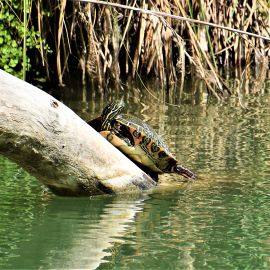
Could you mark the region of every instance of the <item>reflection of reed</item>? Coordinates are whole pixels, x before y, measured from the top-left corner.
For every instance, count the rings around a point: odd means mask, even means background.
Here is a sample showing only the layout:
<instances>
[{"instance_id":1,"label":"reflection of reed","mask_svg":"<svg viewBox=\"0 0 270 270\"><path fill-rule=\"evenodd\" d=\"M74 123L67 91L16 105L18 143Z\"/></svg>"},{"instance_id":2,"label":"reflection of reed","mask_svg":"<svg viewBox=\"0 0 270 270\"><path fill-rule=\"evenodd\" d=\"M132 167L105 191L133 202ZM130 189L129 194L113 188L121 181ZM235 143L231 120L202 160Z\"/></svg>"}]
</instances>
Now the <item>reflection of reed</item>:
<instances>
[{"instance_id":1,"label":"reflection of reed","mask_svg":"<svg viewBox=\"0 0 270 270\"><path fill-rule=\"evenodd\" d=\"M239 79L232 79L228 80L231 91L234 95L223 105L215 102L208 93L205 84L199 80L193 80L186 84L182 92L176 87L171 93L165 93L163 89L157 88L155 82L147 82L147 90L140 88L140 83L131 80L126 82L124 89L113 92L109 92L104 96L99 96L87 95L85 102L88 107L84 112L80 111L81 101L77 101L78 111L87 120L95 117L100 114L103 108L107 103L123 96L126 103L125 113L137 116L153 126L164 139L179 159L190 167L207 174L224 171L237 172L242 173L257 166L263 166L269 142L265 135L268 130L268 112L265 105L270 99L267 95L261 96L269 91L267 81L262 79L270 75L262 68L255 71L248 69L234 71L239 75ZM254 85L258 86L254 92ZM173 102L174 107L168 101Z\"/></svg>"},{"instance_id":2,"label":"reflection of reed","mask_svg":"<svg viewBox=\"0 0 270 270\"><path fill-rule=\"evenodd\" d=\"M242 109L242 107L237 96L231 98L226 105L222 106L212 105L206 105L203 97L199 97L205 93L202 91L193 97L184 92L182 96L182 100L187 97L187 102L183 101L179 107L175 107L162 103L156 103L146 92L142 102L145 108L142 115L139 109L134 110L134 107L142 107L142 104L129 105L129 111L144 119L150 124L154 126L160 134L162 134L169 145L178 158L190 166L209 173L224 171L241 173L254 170L257 166L261 167L265 166L264 160L267 155L267 150L269 142L266 135L269 130L269 121L268 112L265 105L269 100L269 96L264 96L263 98L257 97L251 91L249 95L244 95L247 110ZM254 82L258 81L261 73L259 72L256 79L245 77L245 89L249 84L249 89L253 87ZM263 93L269 91L261 84L263 88L257 90ZM190 102L197 106L193 107L189 106ZM232 82L231 87L235 86Z\"/></svg>"}]
</instances>

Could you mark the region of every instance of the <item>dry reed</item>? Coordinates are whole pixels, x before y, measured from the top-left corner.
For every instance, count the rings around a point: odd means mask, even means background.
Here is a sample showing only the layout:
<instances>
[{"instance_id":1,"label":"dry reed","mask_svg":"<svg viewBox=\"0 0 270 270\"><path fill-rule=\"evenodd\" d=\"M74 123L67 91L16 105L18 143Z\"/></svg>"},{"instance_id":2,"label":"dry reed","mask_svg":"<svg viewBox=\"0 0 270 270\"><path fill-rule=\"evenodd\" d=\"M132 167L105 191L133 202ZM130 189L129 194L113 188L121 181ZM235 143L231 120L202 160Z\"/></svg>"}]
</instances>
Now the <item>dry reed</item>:
<instances>
[{"instance_id":1,"label":"dry reed","mask_svg":"<svg viewBox=\"0 0 270 270\"><path fill-rule=\"evenodd\" d=\"M179 79L183 85L187 73L203 79L209 91L213 93L219 100L231 93L225 81L219 76L218 67L230 68L236 66L242 66L259 65L262 61L264 70L268 68L270 51L268 42L258 38L239 35L219 28L194 25L189 22L180 21L150 14L145 14L96 4L60 1L55 6L45 5L50 11L58 10L57 16L52 12L53 16L45 22L41 15L45 4L38 0L37 4L38 22L38 28L44 31L44 24L51 25L54 21L55 33L51 33L55 40L57 77L59 83L63 84L64 67L72 57L72 63L77 62L82 73L82 80L86 81L86 76L91 79L96 79L101 87L109 83L119 84L121 75L130 75L134 78L140 76L144 78L150 76L158 77L162 87L172 88ZM129 0L123 1L118 0L114 2L140 8L197 19L254 33L260 35L269 36L270 30L270 7L268 1L233 1L229 4L225 1L164 0L148 1ZM42 49L42 61L48 58ZM50 34L48 30L41 34L45 37Z\"/></svg>"}]
</instances>

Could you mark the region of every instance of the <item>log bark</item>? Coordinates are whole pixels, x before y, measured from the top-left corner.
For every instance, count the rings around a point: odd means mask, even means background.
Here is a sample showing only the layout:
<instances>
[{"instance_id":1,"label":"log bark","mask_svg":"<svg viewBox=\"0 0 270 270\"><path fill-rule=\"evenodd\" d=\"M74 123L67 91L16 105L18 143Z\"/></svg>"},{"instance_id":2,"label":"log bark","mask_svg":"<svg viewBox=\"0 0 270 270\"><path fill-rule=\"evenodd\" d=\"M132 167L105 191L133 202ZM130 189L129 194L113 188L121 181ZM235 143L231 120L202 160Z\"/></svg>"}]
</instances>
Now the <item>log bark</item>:
<instances>
[{"instance_id":1,"label":"log bark","mask_svg":"<svg viewBox=\"0 0 270 270\"><path fill-rule=\"evenodd\" d=\"M60 195L87 196L109 193L121 193L148 189L155 186L155 182L108 142L98 133L66 106L45 92L5 72L0 69L0 153L18 164L48 187L55 193Z\"/></svg>"}]
</instances>

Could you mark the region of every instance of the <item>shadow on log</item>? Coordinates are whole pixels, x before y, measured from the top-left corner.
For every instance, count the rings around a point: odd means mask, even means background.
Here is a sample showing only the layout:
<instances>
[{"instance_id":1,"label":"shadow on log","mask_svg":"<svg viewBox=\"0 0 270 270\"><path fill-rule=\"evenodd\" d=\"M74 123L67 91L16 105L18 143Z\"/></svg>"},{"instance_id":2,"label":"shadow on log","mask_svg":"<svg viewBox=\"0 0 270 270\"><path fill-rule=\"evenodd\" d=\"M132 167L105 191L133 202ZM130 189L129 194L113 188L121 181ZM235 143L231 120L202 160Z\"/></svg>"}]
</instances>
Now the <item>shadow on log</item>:
<instances>
[{"instance_id":1,"label":"shadow on log","mask_svg":"<svg viewBox=\"0 0 270 270\"><path fill-rule=\"evenodd\" d=\"M108 193L115 194L149 189L157 184L115 148L70 109L48 94L33 86L5 72L0 69L0 153L18 164L48 187L56 194L70 196L88 196Z\"/></svg>"}]
</instances>

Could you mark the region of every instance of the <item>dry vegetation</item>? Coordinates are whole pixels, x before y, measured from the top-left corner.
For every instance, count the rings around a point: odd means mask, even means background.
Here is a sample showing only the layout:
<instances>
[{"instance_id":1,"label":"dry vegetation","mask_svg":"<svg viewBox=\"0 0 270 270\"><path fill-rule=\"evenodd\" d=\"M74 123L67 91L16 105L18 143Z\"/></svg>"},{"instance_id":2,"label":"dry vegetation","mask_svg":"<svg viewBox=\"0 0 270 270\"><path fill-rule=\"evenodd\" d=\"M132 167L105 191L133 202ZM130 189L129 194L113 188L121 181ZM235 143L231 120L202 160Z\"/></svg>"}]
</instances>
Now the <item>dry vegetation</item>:
<instances>
[{"instance_id":1,"label":"dry vegetation","mask_svg":"<svg viewBox=\"0 0 270 270\"><path fill-rule=\"evenodd\" d=\"M219 99L231 93L225 82L219 75L219 68L242 67L246 73L251 66L257 65L261 67L260 82L269 67L270 43L262 39L240 35L220 28L195 25L185 21L181 21L133 11L84 2L74 2L60 1L54 6L46 4L39 0L36 6L38 26L44 38L53 37L54 41L49 45L55 49L55 57L50 57L41 49L42 62L46 63L47 75L55 66L59 84L63 84L63 75L69 73L69 67L78 65L84 82L86 78L95 79L101 87L109 83L119 84L122 75L145 78L147 76L157 77L163 87L172 88L177 80L182 86L187 73L202 78L210 91ZM270 37L270 4L265 0L255 1L195 1L165 0L147 1L130 0L122 1L118 0L113 2L127 5L206 21ZM51 15L46 17L42 15L45 11L49 11Z\"/></svg>"}]
</instances>

